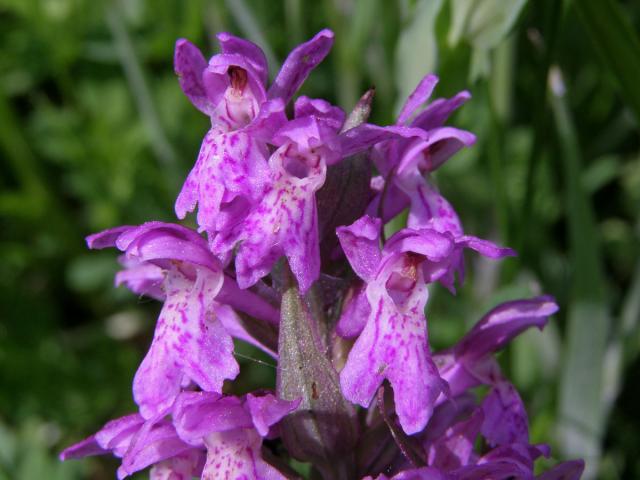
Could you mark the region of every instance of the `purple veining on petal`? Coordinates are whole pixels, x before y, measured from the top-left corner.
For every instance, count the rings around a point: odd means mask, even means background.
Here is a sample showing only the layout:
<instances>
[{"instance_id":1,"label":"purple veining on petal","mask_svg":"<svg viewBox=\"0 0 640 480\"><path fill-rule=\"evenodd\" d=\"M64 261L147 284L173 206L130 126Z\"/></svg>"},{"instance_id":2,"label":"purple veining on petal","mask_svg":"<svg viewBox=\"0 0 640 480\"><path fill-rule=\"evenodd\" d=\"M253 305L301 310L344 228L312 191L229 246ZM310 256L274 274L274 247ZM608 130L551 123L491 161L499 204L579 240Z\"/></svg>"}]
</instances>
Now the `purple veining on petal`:
<instances>
[{"instance_id":1,"label":"purple veining on petal","mask_svg":"<svg viewBox=\"0 0 640 480\"><path fill-rule=\"evenodd\" d=\"M211 314L211 303L221 285L221 280L203 270L198 270L195 284L176 272L169 272L165 282L166 300L159 318L151 347L135 375L133 387L135 401L139 405L141 413L145 418L150 418L171 407L179 392L185 375L206 391L221 392L224 380L234 378L239 372L239 367L233 356L233 342L219 320Z\"/></svg>"},{"instance_id":2,"label":"purple veining on petal","mask_svg":"<svg viewBox=\"0 0 640 480\"><path fill-rule=\"evenodd\" d=\"M367 295L371 308L371 315L351 351L344 368L340 374L340 380L343 393L348 400L365 407L369 405L377 389L385 378L389 380L394 391L396 410L403 430L409 435L423 429L430 417L436 399L445 386L430 356L424 310L429 295L421 273L410 256L401 256L394 262L388 261L382 274L367 286Z\"/></svg>"},{"instance_id":3,"label":"purple veining on petal","mask_svg":"<svg viewBox=\"0 0 640 480\"><path fill-rule=\"evenodd\" d=\"M529 440L528 419L523 403L513 385L508 382L499 382L484 399L482 405L484 420L482 424L482 433L490 446L507 445L515 443L522 443L527 444Z\"/></svg>"},{"instance_id":4,"label":"purple veining on petal","mask_svg":"<svg viewBox=\"0 0 640 480\"><path fill-rule=\"evenodd\" d=\"M179 397L174 410L174 420L178 434L185 441L195 446L204 445L207 449L207 457L203 472L203 478L217 478L274 479L283 480L287 478L262 459L261 452L262 438L268 434L269 427L296 408L299 402L290 402L279 400L270 394L259 396L248 394L244 402L240 398L193 392L184 392Z\"/></svg>"}]
</instances>

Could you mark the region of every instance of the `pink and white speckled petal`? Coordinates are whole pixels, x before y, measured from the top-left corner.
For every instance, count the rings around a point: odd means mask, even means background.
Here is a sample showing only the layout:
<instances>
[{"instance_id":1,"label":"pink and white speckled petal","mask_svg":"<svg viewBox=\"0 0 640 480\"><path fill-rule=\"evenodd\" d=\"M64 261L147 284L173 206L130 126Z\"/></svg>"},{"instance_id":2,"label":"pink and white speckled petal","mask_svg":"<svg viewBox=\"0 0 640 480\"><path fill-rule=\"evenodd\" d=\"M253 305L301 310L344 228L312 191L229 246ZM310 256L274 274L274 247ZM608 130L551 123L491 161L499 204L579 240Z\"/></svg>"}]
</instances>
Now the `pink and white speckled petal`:
<instances>
[{"instance_id":1,"label":"pink and white speckled petal","mask_svg":"<svg viewBox=\"0 0 640 480\"><path fill-rule=\"evenodd\" d=\"M317 34L310 40L300 45L291 51L281 68L268 92L268 98L282 98L286 104L293 97L294 93L298 90L309 74L328 54L333 44L334 35L332 31L325 29Z\"/></svg>"},{"instance_id":2,"label":"pink and white speckled petal","mask_svg":"<svg viewBox=\"0 0 640 480\"><path fill-rule=\"evenodd\" d=\"M237 216L239 203L240 211L252 204L263 192L265 183L268 179L267 152L266 146L245 132L241 131L226 133L219 133L212 128L204 139L197 162L184 185L175 205L177 216L181 219L199 203L197 219L200 229L212 233L223 230L243 219ZM234 216L224 216L220 214L226 207L234 212Z\"/></svg>"},{"instance_id":3,"label":"pink and white speckled petal","mask_svg":"<svg viewBox=\"0 0 640 480\"><path fill-rule=\"evenodd\" d=\"M212 433L205 438L205 443L207 447L207 459L202 474L202 480L236 479L249 480L286 480L285 476L261 458L261 452L262 438L252 429L244 429Z\"/></svg>"},{"instance_id":4,"label":"pink and white speckled petal","mask_svg":"<svg viewBox=\"0 0 640 480\"><path fill-rule=\"evenodd\" d=\"M367 291L372 310L366 326L351 350L344 368L340 374L340 381L343 393L348 400L365 407L369 405L377 389L386 377L394 390L396 409L402 429L409 435L422 431L430 418L436 399L446 386L440 377L429 351L424 308L429 294L418 272L418 277L408 292L404 289L405 298L392 299L384 285L377 282L368 286Z\"/></svg>"},{"instance_id":5,"label":"pink and white speckled petal","mask_svg":"<svg viewBox=\"0 0 640 480\"><path fill-rule=\"evenodd\" d=\"M211 303L221 285L221 276L213 274L203 269L198 269L195 283L175 271L168 272L165 282L165 289L167 297L158 321L151 348L136 373L133 386L134 398L140 409L141 414L147 419L170 409L178 394L185 378L192 380L205 391L220 392L225 379L235 378L239 372L239 367L233 356L233 342L218 319L211 314Z\"/></svg>"},{"instance_id":6,"label":"pink and white speckled petal","mask_svg":"<svg viewBox=\"0 0 640 480\"><path fill-rule=\"evenodd\" d=\"M272 154L270 161L272 172L272 186L265 194L260 203L233 234L226 237L216 238L213 244L214 251L226 251L234 247L237 242L241 242L236 257L236 270L238 285L242 288L248 288L269 273L275 261L283 255L287 256L292 270L297 279L302 291L306 291L319 276L320 264L317 211L314 193L324 184L326 169L322 153L298 153L294 145L287 143Z\"/></svg>"},{"instance_id":7,"label":"pink and white speckled petal","mask_svg":"<svg viewBox=\"0 0 640 480\"><path fill-rule=\"evenodd\" d=\"M438 77L432 74L429 74L424 77L409 96L405 102L397 119L397 125L405 125L409 119L419 107L427 101L431 95L438 81Z\"/></svg>"}]
</instances>

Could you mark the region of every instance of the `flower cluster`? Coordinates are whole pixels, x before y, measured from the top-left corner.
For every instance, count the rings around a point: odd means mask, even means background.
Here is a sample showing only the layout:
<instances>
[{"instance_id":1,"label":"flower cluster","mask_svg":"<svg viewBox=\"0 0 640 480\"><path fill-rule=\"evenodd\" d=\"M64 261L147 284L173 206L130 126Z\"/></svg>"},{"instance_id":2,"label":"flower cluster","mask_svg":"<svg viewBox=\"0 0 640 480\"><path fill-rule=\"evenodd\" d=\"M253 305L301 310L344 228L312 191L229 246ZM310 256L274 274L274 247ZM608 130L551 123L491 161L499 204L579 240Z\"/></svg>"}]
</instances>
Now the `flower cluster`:
<instances>
[{"instance_id":1,"label":"flower cluster","mask_svg":"<svg viewBox=\"0 0 640 480\"><path fill-rule=\"evenodd\" d=\"M186 97L212 121L197 159L174 205L179 219L196 210L197 231L181 225L157 222L115 228L87 237L89 248L115 247L123 253L116 283L163 302L152 343L133 379L133 396L139 411L110 422L93 435L61 453L62 459L109 453L122 458L118 479L151 466L151 479L295 479L288 458L309 462L321 478L432 479L533 478L536 458L550 455L548 445L530 445L526 411L514 386L503 376L493 354L532 325L541 329L558 307L548 295L505 303L491 310L455 345L445 351L431 352L425 310L431 284L439 283L452 292L464 276L463 250L468 249L495 260L515 252L465 233L456 212L431 181L430 174L459 150L475 143L472 133L443 125L449 116L471 96L466 92L427 104L438 78L426 75L406 102L394 125L382 127L367 123L373 92L367 92L349 115L327 101L300 96L285 109L308 75L329 54L334 34L326 29L291 52L270 86L265 56L257 45L224 32L217 36L221 50L208 61L187 39L176 42L175 69ZM228 385L240 372L234 353L234 340L251 343L278 362L276 390L230 395ZM550 479L579 479L584 463L570 460L534 478ZM408 209L407 225L385 240L384 224ZM478 397L476 386L489 393Z\"/></svg>"}]
</instances>

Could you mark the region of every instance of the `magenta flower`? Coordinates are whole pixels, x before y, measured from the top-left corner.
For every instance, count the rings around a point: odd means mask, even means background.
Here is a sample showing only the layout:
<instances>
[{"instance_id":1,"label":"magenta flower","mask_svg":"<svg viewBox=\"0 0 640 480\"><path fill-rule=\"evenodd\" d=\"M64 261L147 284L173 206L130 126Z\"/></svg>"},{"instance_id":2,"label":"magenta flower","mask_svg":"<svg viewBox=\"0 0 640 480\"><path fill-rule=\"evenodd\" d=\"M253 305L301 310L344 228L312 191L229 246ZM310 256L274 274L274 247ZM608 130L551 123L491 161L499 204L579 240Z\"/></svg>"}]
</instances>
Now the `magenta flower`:
<instances>
[{"instance_id":1,"label":"magenta flower","mask_svg":"<svg viewBox=\"0 0 640 480\"><path fill-rule=\"evenodd\" d=\"M224 283L233 283L224 277L220 263L208 249L205 241L193 231L179 225L151 222L138 227L121 227L96 234L86 238L90 248L101 248L115 246L124 252L126 261L135 263L133 268L120 273L118 281L128 283L136 293L144 293L147 288L164 299L164 305L157 324L152 344L134 378L134 398L143 417L148 419L168 410L183 386L193 382L205 391L221 392L223 381L237 377L239 367L233 355L232 333L245 340L259 345L242 327L233 310L215 301Z\"/></svg>"},{"instance_id":2,"label":"magenta flower","mask_svg":"<svg viewBox=\"0 0 640 480\"><path fill-rule=\"evenodd\" d=\"M198 232L177 224L154 222L110 229L86 238L90 248L116 247L123 252L115 283L163 302L151 345L135 375L132 390L139 412L111 421L93 435L61 452L61 460L110 453L122 459L119 479L148 467L153 480L217 479L280 480L296 477L291 459L307 464L313 478L386 480L578 479L585 465L582 461L564 462L535 478L534 461L551 455L547 444L530 445L528 415L519 393L502 372L494 354L528 327L542 328L558 307L550 296L504 303L489 311L455 346L432 354L425 310L432 284L439 283L454 293L464 274L464 250L468 248L495 260L515 252L465 233L453 206L438 192L428 175L459 150L475 143L473 134L442 124L470 95L466 92L422 106L429 99L438 78L426 75L403 106L395 125L383 127L367 123L374 90L367 91L349 115L325 100L301 96L294 101L292 120L284 110L307 76L331 49L334 33L324 30L292 51L270 87L265 56L257 45L225 33L217 36L222 51L208 60L186 39L176 42L175 69L184 93L212 122L197 159L174 205L179 219L197 208ZM246 384L232 382L241 372L234 355L234 338L264 350L276 363L276 393L244 393ZM408 223L386 241L380 236L383 225L407 208ZM381 176L371 179L372 163Z\"/></svg>"},{"instance_id":3,"label":"magenta flower","mask_svg":"<svg viewBox=\"0 0 640 480\"><path fill-rule=\"evenodd\" d=\"M204 460L204 452L194 448L179 438L174 427L170 421L153 419L145 421L140 414L132 414L109 422L95 434L63 451L60 455L61 460L111 453L120 458L126 457L118 471L118 480L153 465L150 478L180 480L189 480L194 476L200 476Z\"/></svg>"},{"instance_id":4,"label":"magenta flower","mask_svg":"<svg viewBox=\"0 0 640 480\"><path fill-rule=\"evenodd\" d=\"M500 248L488 242L470 237L453 238L450 234L425 229L419 230L404 229L393 236L380 251L379 245L380 220L365 216L349 227L338 228L340 242L354 270L367 285L355 301L358 306L348 310L340 321L338 332L360 333L341 373L341 385L346 399L365 407L369 405L377 389L385 378L390 382L395 392L403 392L395 395L396 408L403 430L409 434L421 431L426 425L437 397L447 388L431 358L429 349L424 311L428 296L427 284L448 277L453 254L465 247L470 247L491 258L498 258L512 254L512 250ZM365 296L370 307L363 306Z\"/></svg>"},{"instance_id":5,"label":"magenta flower","mask_svg":"<svg viewBox=\"0 0 640 480\"><path fill-rule=\"evenodd\" d=\"M272 86L267 90L268 69L263 52L254 44L226 33L217 36L222 52L212 57L208 64L198 49L186 40L179 40L176 45L175 66L183 91L196 107L211 118L212 128L206 135L195 165L188 177L175 204L176 215L181 219L199 203L197 220L201 230L213 236L219 232L225 232L243 219L254 204L259 201L269 178L267 161L269 154L267 143L275 132L285 123L284 107L304 81L312 69L325 58L333 43L333 32L324 29L310 40L293 50L276 77Z\"/></svg>"},{"instance_id":6,"label":"magenta flower","mask_svg":"<svg viewBox=\"0 0 640 480\"><path fill-rule=\"evenodd\" d=\"M221 478L253 480L283 480L287 478L262 458L261 448L263 438L270 436L270 429L283 417L297 408L299 401L288 401L280 400L270 394L259 396L249 394L243 398L222 396L213 393L197 392L185 392L180 395L174 410L174 423L181 439L196 448L206 448L207 456L201 478Z\"/></svg>"},{"instance_id":7,"label":"magenta flower","mask_svg":"<svg viewBox=\"0 0 640 480\"><path fill-rule=\"evenodd\" d=\"M340 157L337 142L338 131L344 122L344 112L322 100L314 100L301 96L295 103L295 119L289 122L276 133L273 142L278 148L269 159L270 176L269 186L260 202L241 225L225 237L219 236L211 247L219 253L224 253L240 242L236 258L236 274L241 288L247 288L269 273L276 260L285 254L302 291L306 291L319 275L320 261L317 212L315 194L324 183L327 165Z\"/></svg>"}]
</instances>

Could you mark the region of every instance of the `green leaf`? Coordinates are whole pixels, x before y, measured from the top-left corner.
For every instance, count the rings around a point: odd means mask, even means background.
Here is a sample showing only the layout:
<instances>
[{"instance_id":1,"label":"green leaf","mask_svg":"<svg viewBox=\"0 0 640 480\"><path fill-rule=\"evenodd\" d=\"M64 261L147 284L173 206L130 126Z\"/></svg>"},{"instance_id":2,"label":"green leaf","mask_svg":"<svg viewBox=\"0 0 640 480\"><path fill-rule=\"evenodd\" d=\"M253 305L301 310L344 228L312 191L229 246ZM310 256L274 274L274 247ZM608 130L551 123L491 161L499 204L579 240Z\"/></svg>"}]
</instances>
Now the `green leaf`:
<instances>
[{"instance_id":1,"label":"green leaf","mask_svg":"<svg viewBox=\"0 0 640 480\"><path fill-rule=\"evenodd\" d=\"M578 13L578 17L588 32L599 54L618 84L623 97L632 109L638 122L640 122L640 90L638 83L640 76L640 40L629 19L628 15L621 4L612 0L582 0L573 2Z\"/></svg>"},{"instance_id":2,"label":"green leaf","mask_svg":"<svg viewBox=\"0 0 640 480\"><path fill-rule=\"evenodd\" d=\"M568 308L567 342L560 388L559 421L558 425L562 448L566 456L588 458L588 475L593 475L596 471L600 454L606 414L604 399L604 367L609 325L609 314L604 292L605 284L593 210L581 180L581 154L573 121L565 100L566 89L559 68L553 66L549 76L552 110L560 142L562 167L565 179L566 204L569 233L572 282L571 302Z\"/></svg>"},{"instance_id":3,"label":"green leaf","mask_svg":"<svg viewBox=\"0 0 640 480\"><path fill-rule=\"evenodd\" d=\"M473 82L476 78L488 76L490 69L490 52L501 43L510 32L527 0L451 0L452 15L448 41L451 46L458 44L464 38L472 47L472 56L470 77Z\"/></svg>"}]
</instances>

